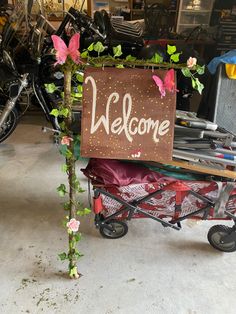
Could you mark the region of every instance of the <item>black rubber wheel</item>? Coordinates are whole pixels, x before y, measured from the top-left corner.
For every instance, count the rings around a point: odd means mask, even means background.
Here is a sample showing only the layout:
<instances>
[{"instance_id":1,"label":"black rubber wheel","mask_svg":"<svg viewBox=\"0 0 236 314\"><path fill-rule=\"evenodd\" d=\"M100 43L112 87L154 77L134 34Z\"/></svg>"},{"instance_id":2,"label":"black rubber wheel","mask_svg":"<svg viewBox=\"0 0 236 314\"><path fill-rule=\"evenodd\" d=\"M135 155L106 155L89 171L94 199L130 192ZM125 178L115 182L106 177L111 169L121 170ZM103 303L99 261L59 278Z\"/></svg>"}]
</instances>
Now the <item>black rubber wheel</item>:
<instances>
[{"instance_id":1,"label":"black rubber wheel","mask_svg":"<svg viewBox=\"0 0 236 314\"><path fill-rule=\"evenodd\" d=\"M225 236L231 233L232 229L232 228L229 227L224 225L215 225L209 229L208 236L207 235L209 243L216 249L220 251L227 252L232 252L236 251L236 241L232 241L228 243L221 243L221 239Z\"/></svg>"},{"instance_id":2,"label":"black rubber wheel","mask_svg":"<svg viewBox=\"0 0 236 314\"><path fill-rule=\"evenodd\" d=\"M17 125L18 121L18 110L15 108L13 108L8 117L6 122L3 125L1 130L0 128L0 143L4 141L5 139L9 137L12 132L13 132ZM0 115L3 110L4 106L0 104Z\"/></svg>"},{"instance_id":3,"label":"black rubber wheel","mask_svg":"<svg viewBox=\"0 0 236 314\"><path fill-rule=\"evenodd\" d=\"M112 219L108 221L103 225L101 225L99 230L101 235L105 238L112 239L117 239L122 237L126 235L128 231L128 227L126 223L125 222L113 219ZM114 230L110 230L111 227ZM107 227L108 225L109 229Z\"/></svg>"}]
</instances>

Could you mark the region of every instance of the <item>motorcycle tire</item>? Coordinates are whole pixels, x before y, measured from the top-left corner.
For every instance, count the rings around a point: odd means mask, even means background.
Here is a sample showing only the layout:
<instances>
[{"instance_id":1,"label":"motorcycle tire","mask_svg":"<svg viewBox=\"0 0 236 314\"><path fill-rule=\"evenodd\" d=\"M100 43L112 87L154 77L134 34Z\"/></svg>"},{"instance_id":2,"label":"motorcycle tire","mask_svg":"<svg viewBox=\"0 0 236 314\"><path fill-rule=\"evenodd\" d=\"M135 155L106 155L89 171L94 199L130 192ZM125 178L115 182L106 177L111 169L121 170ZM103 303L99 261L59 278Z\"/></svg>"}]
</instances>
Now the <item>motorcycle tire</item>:
<instances>
[{"instance_id":1,"label":"motorcycle tire","mask_svg":"<svg viewBox=\"0 0 236 314\"><path fill-rule=\"evenodd\" d=\"M18 121L19 113L18 115L18 110L15 108L13 108L8 117L6 122L3 124L2 131L0 128L0 143L2 142L11 135L11 134L15 129L17 125ZM0 115L2 111L4 107L5 106L0 103Z\"/></svg>"}]
</instances>

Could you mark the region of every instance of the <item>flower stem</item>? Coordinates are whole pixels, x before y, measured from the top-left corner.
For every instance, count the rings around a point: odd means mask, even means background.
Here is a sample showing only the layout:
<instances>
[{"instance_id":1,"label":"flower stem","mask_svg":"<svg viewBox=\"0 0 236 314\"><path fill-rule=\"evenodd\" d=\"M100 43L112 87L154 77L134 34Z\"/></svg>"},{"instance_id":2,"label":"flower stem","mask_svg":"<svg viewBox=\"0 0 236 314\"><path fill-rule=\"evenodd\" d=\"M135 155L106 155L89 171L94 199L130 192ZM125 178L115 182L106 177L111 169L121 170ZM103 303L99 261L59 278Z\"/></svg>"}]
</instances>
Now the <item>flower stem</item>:
<instances>
[{"instance_id":1,"label":"flower stem","mask_svg":"<svg viewBox=\"0 0 236 314\"><path fill-rule=\"evenodd\" d=\"M67 174L68 172L69 192L69 219L76 218L76 193L75 180L76 176L75 165L76 160L74 157L74 141L70 141L68 148L71 154L66 160L66 162L68 169ZM66 128L66 132L69 137L73 137L73 132L71 131L72 119L72 112L71 89L71 81L72 75L70 67L66 67L64 73L64 105L69 111L68 115L65 121ZM77 269L76 246L75 234L72 231L69 235L69 250L68 254L69 264L69 274L71 278L79 278L79 275Z\"/></svg>"}]
</instances>

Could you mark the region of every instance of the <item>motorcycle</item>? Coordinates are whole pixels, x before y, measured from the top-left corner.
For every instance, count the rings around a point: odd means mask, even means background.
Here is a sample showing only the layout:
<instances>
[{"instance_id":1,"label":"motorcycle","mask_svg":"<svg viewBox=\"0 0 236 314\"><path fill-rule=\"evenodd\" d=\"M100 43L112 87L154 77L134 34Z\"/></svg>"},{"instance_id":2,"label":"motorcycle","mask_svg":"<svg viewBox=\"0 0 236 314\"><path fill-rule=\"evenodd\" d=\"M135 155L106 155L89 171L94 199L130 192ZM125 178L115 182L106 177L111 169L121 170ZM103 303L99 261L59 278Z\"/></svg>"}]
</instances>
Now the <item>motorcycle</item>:
<instances>
[{"instance_id":1,"label":"motorcycle","mask_svg":"<svg viewBox=\"0 0 236 314\"><path fill-rule=\"evenodd\" d=\"M51 125L53 130L60 131L60 118L54 116L50 114L53 108L57 108L63 100L63 74L59 68L54 66L55 59L51 52L52 48L51 34L55 34L67 41L68 37L68 29L74 32L80 32L81 43L80 43L81 51L89 46L92 42L101 41L106 48L106 54L115 46L122 44L123 57L130 54L139 58L150 58L157 52L162 55L165 61L166 56L163 48L156 46L145 46L141 27L137 24L132 24L125 22L119 23L110 19L106 11L95 12L93 20L84 13L73 8L69 9L57 30L53 27L47 19L41 14L39 8L36 14L31 14L33 3L32 0L26 4L18 3L3 30L0 48L0 73L2 79L0 83L0 143L9 137L16 127L22 114L27 110L30 105L40 106ZM80 133L81 107L81 97L74 97L73 108L73 117L72 130L76 133ZM72 89L75 95L82 94L78 91L79 83L74 75L72 82ZM53 93L47 88L52 83L54 87ZM25 109L22 108L26 105Z\"/></svg>"},{"instance_id":2,"label":"motorcycle","mask_svg":"<svg viewBox=\"0 0 236 314\"><path fill-rule=\"evenodd\" d=\"M2 79L0 83L0 143L9 137L16 127L21 117L30 105L40 106L55 132L60 130L60 118L52 116L50 112L62 102L63 84L63 74L59 68L54 66L55 59L51 52L52 46L51 35L55 34L61 37L66 41L68 37L67 30L68 25L75 32L80 32L81 36L80 48L86 48L91 42L98 41L102 41L108 48L122 42L122 33L117 25L116 30L116 43L112 38L113 31L108 34L107 24L102 30L103 25L99 19L99 13L95 15L95 19L100 27L92 19L82 12L72 8L68 11L57 30L53 27L47 19L39 12L31 16L33 1L27 3L20 3L16 6L3 31L0 46L0 73ZM129 32L126 36L125 46L127 52L140 49L141 45L141 34L136 26L129 28ZM81 120L81 99L75 97L73 105L73 119L72 130L78 134L80 131L80 124L76 122ZM75 78L72 82L75 95L79 84ZM54 93L50 92L47 87L51 84L54 84L55 88Z\"/></svg>"}]
</instances>

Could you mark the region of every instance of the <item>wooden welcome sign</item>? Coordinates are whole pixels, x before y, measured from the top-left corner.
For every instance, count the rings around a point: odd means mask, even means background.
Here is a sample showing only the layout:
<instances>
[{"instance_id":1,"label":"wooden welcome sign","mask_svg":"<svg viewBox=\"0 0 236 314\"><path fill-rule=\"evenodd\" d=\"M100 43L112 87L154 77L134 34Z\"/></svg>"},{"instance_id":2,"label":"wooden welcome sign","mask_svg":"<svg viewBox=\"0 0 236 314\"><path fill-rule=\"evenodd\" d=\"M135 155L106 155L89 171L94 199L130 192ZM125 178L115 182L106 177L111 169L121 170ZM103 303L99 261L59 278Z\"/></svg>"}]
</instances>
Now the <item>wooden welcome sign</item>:
<instances>
[{"instance_id":1,"label":"wooden welcome sign","mask_svg":"<svg viewBox=\"0 0 236 314\"><path fill-rule=\"evenodd\" d=\"M152 78L153 74L151 70L139 69L128 69L106 68L104 70L95 68L87 68L84 79L82 123L81 150L81 156L86 157L116 159L135 159L153 161L163 161L167 162L172 160L173 136L174 131L176 94L174 93L166 92L166 96L162 98L156 85ZM155 70L155 74L163 79L166 73L166 70Z\"/></svg>"}]
</instances>

